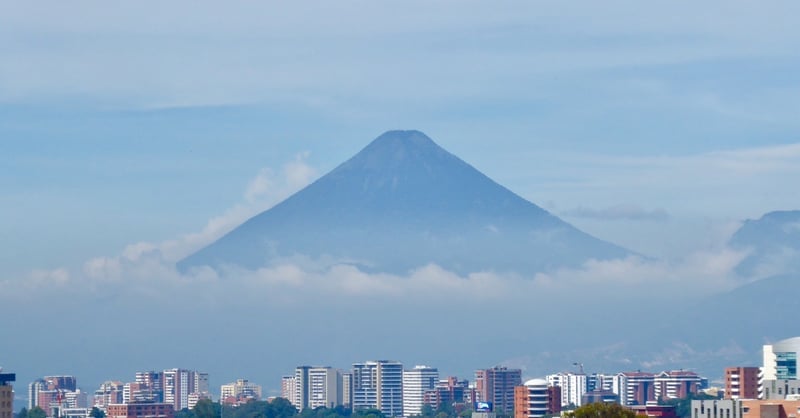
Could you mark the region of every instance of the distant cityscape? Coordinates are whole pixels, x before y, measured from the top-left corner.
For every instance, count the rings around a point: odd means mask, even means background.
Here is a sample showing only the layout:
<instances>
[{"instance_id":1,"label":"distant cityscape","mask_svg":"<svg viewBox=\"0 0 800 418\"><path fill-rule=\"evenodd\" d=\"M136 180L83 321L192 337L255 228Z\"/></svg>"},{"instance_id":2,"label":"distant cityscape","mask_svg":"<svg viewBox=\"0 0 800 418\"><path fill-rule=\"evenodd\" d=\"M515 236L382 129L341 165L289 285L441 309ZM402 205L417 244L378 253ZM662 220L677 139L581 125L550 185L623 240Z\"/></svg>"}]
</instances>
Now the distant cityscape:
<instances>
[{"instance_id":1,"label":"distant cityscape","mask_svg":"<svg viewBox=\"0 0 800 418\"><path fill-rule=\"evenodd\" d=\"M648 417L676 418L674 406L665 405L665 401L696 398L702 394L706 399L692 400L691 418L747 418L757 416L793 417L800 411L800 382L797 371L797 359L800 354L800 336L763 346L763 362L761 366L737 366L724 369L724 388L710 388L708 379L688 370L668 370L659 372L625 371L611 374L587 373L581 363L573 363L573 371L553 373L538 379L522 380L522 370L498 366L474 371L474 381L453 376L441 376L437 368L423 365L407 368L399 361L381 360L354 363L348 371L327 366L300 366L280 379L281 396L299 411L321 408L344 408L352 411L375 410L387 417L412 417L443 409L496 414L517 418L541 418L596 402L617 403ZM75 376L45 376L27 384L27 412L39 408L47 418L87 418L96 416L98 410L107 418L173 418L178 411L193 410L201 400L215 401L225 406L236 408L253 401L273 401L275 397L264 399L261 385L243 378L221 386L218 392L212 393L207 372L174 368L165 370L136 372L130 382L108 380L91 393L80 389ZM15 418L13 407L15 373L0 373L0 418Z\"/></svg>"}]
</instances>

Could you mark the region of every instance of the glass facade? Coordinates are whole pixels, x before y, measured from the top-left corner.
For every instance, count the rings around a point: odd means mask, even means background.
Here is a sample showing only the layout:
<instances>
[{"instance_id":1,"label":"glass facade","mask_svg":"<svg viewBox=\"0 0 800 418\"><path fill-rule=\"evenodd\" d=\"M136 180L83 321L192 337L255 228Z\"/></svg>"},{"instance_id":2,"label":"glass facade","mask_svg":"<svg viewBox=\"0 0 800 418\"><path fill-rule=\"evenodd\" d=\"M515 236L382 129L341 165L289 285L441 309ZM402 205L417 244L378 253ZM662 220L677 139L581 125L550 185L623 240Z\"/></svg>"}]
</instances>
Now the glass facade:
<instances>
[{"instance_id":1,"label":"glass facade","mask_svg":"<svg viewBox=\"0 0 800 418\"><path fill-rule=\"evenodd\" d=\"M775 353L776 359L776 375L777 379L797 379L797 352L779 352Z\"/></svg>"}]
</instances>

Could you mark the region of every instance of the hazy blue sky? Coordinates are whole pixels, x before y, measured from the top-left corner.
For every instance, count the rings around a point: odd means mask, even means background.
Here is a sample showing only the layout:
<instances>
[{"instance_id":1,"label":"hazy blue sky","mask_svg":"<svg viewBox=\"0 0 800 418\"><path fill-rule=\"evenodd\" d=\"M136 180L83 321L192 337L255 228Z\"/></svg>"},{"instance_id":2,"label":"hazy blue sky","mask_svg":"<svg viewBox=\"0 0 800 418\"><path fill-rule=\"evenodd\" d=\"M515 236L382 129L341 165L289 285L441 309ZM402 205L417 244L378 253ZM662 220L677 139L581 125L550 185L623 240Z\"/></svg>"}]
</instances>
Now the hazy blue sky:
<instances>
[{"instance_id":1,"label":"hazy blue sky","mask_svg":"<svg viewBox=\"0 0 800 418\"><path fill-rule=\"evenodd\" d=\"M54 267L117 251L132 242L165 239L201 229L206 221L236 204L249 181L264 167L276 169L305 152L307 164L322 174L392 127L418 129L516 192L596 234L653 255L674 256L691 241L682 234L702 229L704 246L710 222L723 224L772 210L800 207L796 194L788 192L798 175L800 117L800 32L794 19L800 9L796 2L662 2L610 1L566 5L561 2L391 2L341 1L326 3L225 2L150 2L111 3L101 2L6 3L0 14L0 177L4 274ZM664 234L659 245L652 243L651 234Z\"/></svg>"},{"instance_id":2,"label":"hazy blue sky","mask_svg":"<svg viewBox=\"0 0 800 418\"><path fill-rule=\"evenodd\" d=\"M797 182L800 171L800 3L793 1L614 1L592 2L534 1L341 1L330 2L142 1L5 2L0 7L0 271L0 283L45 277L59 279L71 269L91 271L95 257L115 257L157 243L186 252L336 166L385 130L418 129L505 186L589 232L642 253L668 259L692 259L694 252L717 249L740 220L774 210L800 208Z\"/></svg>"}]
</instances>

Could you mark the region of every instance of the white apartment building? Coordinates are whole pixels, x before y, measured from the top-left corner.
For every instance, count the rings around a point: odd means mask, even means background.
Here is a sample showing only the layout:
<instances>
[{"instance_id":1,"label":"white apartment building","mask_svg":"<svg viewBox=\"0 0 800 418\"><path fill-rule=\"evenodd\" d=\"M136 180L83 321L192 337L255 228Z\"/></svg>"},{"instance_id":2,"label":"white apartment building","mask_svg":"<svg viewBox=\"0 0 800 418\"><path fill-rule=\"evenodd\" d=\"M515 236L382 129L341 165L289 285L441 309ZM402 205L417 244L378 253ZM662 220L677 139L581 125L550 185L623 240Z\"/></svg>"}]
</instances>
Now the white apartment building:
<instances>
[{"instance_id":1,"label":"white apartment building","mask_svg":"<svg viewBox=\"0 0 800 418\"><path fill-rule=\"evenodd\" d=\"M307 366L300 366L295 369L295 374L293 378L294 392L293 399L289 399L299 410L308 409L313 409L319 407L326 407L331 408L339 405L343 405L343 384L342 373L338 370L331 367Z\"/></svg>"},{"instance_id":2,"label":"white apartment building","mask_svg":"<svg viewBox=\"0 0 800 418\"><path fill-rule=\"evenodd\" d=\"M412 369L403 371L402 382L403 416L408 417L414 415L421 415L424 402L424 396L426 391L433 390L436 386L439 376L438 369L422 365L417 365Z\"/></svg>"},{"instance_id":3,"label":"white apartment building","mask_svg":"<svg viewBox=\"0 0 800 418\"><path fill-rule=\"evenodd\" d=\"M308 393L308 402L310 408L324 407L331 408L343 404L342 394L342 375L339 370L329 367L314 367L309 370L308 375L308 382L309 386Z\"/></svg>"},{"instance_id":4,"label":"white apartment building","mask_svg":"<svg viewBox=\"0 0 800 418\"><path fill-rule=\"evenodd\" d=\"M173 369L164 370L162 374L163 382L163 402L172 404L176 412L189 406L189 395L193 393L204 394L208 394L209 390L208 377L207 373L175 368Z\"/></svg>"},{"instance_id":5,"label":"white apartment building","mask_svg":"<svg viewBox=\"0 0 800 418\"><path fill-rule=\"evenodd\" d=\"M220 401L223 402L229 398L233 398L237 400L248 399L260 400L262 395L262 387L250 382L246 379L238 379L237 381L220 386Z\"/></svg>"},{"instance_id":6,"label":"white apartment building","mask_svg":"<svg viewBox=\"0 0 800 418\"><path fill-rule=\"evenodd\" d=\"M353 377L352 372L342 372L342 405L349 408L352 407L352 402L353 398L352 394L353 386Z\"/></svg>"},{"instance_id":7,"label":"white apartment building","mask_svg":"<svg viewBox=\"0 0 800 418\"><path fill-rule=\"evenodd\" d=\"M565 407L570 405L581 406L582 402L582 396L587 392L587 376L582 373L559 373L548 375L546 378L548 385L561 387L561 406Z\"/></svg>"},{"instance_id":8,"label":"white apartment building","mask_svg":"<svg viewBox=\"0 0 800 418\"><path fill-rule=\"evenodd\" d=\"M291 404L296 406L297 402L295 397L296 387L296 381L295 376L283 376L281 380L281 397L287 399Z\"/></svg>"},{"instance_id":9,"label":"white apartment building","mask_svg":"<svg viewBox=\"0 0 800 418\"><path fill-rule=\"evenodd\" d=\"M403 415L403 387L402 383L403 367L401 362L382 360L353 364L353 410L378 409L388 417L398 417Z\"/></svg>"}]
</instances>

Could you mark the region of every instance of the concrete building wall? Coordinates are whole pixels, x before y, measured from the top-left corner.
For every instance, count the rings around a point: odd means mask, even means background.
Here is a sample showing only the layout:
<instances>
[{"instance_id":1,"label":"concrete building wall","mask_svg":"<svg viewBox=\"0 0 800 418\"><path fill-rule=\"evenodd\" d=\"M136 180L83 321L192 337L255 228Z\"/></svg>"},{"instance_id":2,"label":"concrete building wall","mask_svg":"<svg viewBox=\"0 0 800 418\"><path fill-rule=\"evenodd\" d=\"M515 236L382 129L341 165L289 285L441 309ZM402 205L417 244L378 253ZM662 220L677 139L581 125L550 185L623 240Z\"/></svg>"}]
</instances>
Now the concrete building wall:
<instances>
[{"instance_id":1,"label":"concrete building wall","mask_svg":"<svg viewBox=\"0 0 800 418\"><path fill-rule=\"evenodd\" d=\"M741 418L790 418L800 415L800 400L741 400L741 407L742 413Z\"/></svg>"},{"instance_id":2,"label":"concrete building wall","mask_svg":"<svg viewBox=\"0 0 800 418\"><path fill-rule=\"evenodd\" d=\"M691 418L743 418L742 415L741 401L730 399L728 400L695 400L691 402Z\"/></svg>"},{"instance_id":3,"label":"concrete building wall","mask_svg":"<svg viewBox=\"0 0 800 418\"><path fill-rule=\"evenodd\" d=\"M781 380L766 380L761 382L759 399L768 400L783 400L789 397L795 397L800 396L800 380L791 380L783 379Z\"/></svg>"},{"instance_id":4,"label":"concrete building wall","mask_svg":"<svg viewBox=\"0 0 800 418\"><path fill-rule=\"evenodd\" d=\"M729 367L725 369L725 399L757 399L759 391L759 368L755 367Z\"/></svg>"},{"instance_id":5,"label":"concrete building wall","mask_svg":"<svg viewBox=\"0 0 800 418\"><path fill-rule=\"evenodd\" d=\"M0 418L13 418L13 400L14 396L13 387L9 384L2 384L0 387Z\"/></svg>"}]
</instances>

